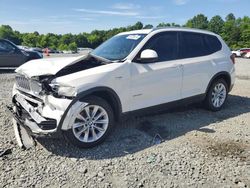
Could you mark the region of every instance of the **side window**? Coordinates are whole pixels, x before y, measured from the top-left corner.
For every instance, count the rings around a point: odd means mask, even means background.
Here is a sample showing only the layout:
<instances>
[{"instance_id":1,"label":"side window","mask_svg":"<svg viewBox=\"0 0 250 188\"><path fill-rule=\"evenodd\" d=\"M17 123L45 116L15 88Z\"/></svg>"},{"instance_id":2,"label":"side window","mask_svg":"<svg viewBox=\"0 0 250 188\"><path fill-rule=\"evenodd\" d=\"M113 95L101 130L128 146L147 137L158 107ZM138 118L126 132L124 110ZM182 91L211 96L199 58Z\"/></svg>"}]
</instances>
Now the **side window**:
<instances>
[{"instance_id":1,"label":"side window","mask_svg":"<svg viewBox=\"0 0 250 188\"><path fill-rule=\"evenodd\" d=\"M177 41L177 32L167 32L163 33L157 34L150 39L149 40L142 49L142 50L149 49L155 50L157 53L159 58L158 60L159 62L173 60L177 58L177 48L178 50Z\"/></svg>"},{"instance_id":2,"label":"side window","mask_svg":"<svg viewBox=\"0 0 250 188\"><path fill-rule=\"evenodd\" d=\"M208 46L210 54L214 53L220 50L221 50L222 46L221 42L219 41L217 37L210 35L204 35L205 41L207 46Z\"/></svg>"},{"instance_id":3,"label":"side window","mask_svg":"<svg viewBox=\"0 0 250 188\"><path fill-rule=\"evenodd\" d=\"M202 56L207 55L209 54L209 50L204 41L204 38L202 34L189 32L181 32L180 35L180 57L183 58L189 58Z\"/></svg>"},{"instance_id":4,"label":"side window","mask_svg":"<svg viewBox=\"0 0 250 188\"><path fill-rule=\"evenodd\" d=\"M0 54L2 54L11 53L15 51L15 50L14 46L13 46L5 41L0 41Z\"/></svg>"}]
</instances>

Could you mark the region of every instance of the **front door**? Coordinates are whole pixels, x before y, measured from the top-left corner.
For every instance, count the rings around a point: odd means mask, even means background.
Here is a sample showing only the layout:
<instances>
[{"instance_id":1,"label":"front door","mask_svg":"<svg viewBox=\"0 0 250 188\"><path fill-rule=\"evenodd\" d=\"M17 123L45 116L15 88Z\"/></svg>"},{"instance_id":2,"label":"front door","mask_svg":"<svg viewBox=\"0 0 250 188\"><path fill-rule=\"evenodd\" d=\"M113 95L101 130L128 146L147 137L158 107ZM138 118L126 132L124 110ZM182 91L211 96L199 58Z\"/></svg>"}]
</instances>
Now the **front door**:
<instances>
[{"instance_id":1,"label":"front door","mask_svg":"<svg viewBox=\"0 0 250 188\"><path fill-rule=\"evenodd\" d=\"M130 104L131 108L131 111L144 108L161 104L174 101L181 99L182 75L182 65L177 63L175 60L178 54L177 33L175 32L166 32L157 34L150 39L141 50L142 51L146 49L151 49L156 51L158 55L158 59L156 62L150 63L137 62L136 58L131 64L131 75L130 86L131 100ZM140 51L138 55L139 57L141 52Z\"/></svg>"}]
</instances>

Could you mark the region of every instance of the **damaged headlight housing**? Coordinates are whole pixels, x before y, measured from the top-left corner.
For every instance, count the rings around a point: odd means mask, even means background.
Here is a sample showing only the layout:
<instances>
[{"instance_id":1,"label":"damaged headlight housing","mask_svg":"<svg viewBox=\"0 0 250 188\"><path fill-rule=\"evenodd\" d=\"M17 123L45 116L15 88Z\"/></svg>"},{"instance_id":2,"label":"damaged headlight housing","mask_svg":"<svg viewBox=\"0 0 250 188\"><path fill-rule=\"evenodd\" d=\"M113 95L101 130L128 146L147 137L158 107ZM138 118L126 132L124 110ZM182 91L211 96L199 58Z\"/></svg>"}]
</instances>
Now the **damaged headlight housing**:
<instances>
[{"instance_id":1,"label":"damaged headlight housing","mask_svg":"<svg viewBox=\"0 0 250 188\"><path fill-rule=\"evenodd\" d=\"M57 95L62 96L76 96L76 91L75 87L63 84L56 83L52 83L50 84L49 84L53 92L55 92Z\"/></svg>"},{"instance_id":2,"label":"damaged headlight housing","mask_svg":"<svg viewBox=\"0 0 250 188\"><path fill-rule=\"evenodd\" d=\"M42 91L42 84L39 82L35 80L31 80L30 83L30 87L33 92L37 95L39 95Z\"/></svg>"}]
</instances>

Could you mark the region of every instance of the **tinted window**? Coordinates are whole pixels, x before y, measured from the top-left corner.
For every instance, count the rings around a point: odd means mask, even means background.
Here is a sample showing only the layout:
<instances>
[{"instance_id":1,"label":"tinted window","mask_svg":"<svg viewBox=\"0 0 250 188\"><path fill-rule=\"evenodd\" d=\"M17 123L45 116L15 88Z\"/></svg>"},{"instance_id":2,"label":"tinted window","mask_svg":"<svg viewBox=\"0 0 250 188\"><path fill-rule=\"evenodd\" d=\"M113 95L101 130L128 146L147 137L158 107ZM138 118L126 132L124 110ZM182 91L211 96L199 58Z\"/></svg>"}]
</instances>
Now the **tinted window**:
<instances>
[{"instance_id":1,"label":"tinted window","mask_svg":"<svg viewBox=\"0 0 250 188\"><path fill-rule=\"evenodd\" d=\"M203 35L195 33L187 32L181 32L180 39L180 57L183 58L188 58L200 56L206 55L208 54L208 50L204 42Z\"/></svg>"},{"instance_id":2,"label":"tinted window","mask_svg":"<svg viewBox=\"0 0 250 188\"><path fill-rule=\"evenodd\" d=\"M0 41L0 54L10 53L15 51L15 47L8 43L9 42L4 41Z\"/></svg>"},{"instance_id":3,"label":"tinted window","mask_svg":"<svg viewBox=\"0 0 250 188\"><path fill-rule=\"evenodd\" d=\"M204 35L205 40L207 47L208 45L209 50L209 54L211 54L220 50L221 50L222 46L220 41L219 41L217 37L210 35Z\"/></svg>"},{"instance_id":4,"label":"tinted window","mask_svg":"<svg viewBox=\"0 0 250 188\"><path fill-rule=\"evenodd\" d=\"M197 33L187 32L181 32L180 37L180 58L189 58L203 56L208 55L220 50L222 46L219 40L215 36Z\"/></svg>"},{"instance_id":5,"label":"tinted window","mask_svg":"<svg viewBox=\"0 0 250 188\"><path fill-rule=\"evenodd\" d=\"M178 50L177 43L177 33L175 32L164 32L166 33L161 33L154 36L146 43L142 50L149 49L155 50L157 53L159 58L158 61L164 61L173 60L177 58L177 48Z\"/></svg>"}]
</instances>

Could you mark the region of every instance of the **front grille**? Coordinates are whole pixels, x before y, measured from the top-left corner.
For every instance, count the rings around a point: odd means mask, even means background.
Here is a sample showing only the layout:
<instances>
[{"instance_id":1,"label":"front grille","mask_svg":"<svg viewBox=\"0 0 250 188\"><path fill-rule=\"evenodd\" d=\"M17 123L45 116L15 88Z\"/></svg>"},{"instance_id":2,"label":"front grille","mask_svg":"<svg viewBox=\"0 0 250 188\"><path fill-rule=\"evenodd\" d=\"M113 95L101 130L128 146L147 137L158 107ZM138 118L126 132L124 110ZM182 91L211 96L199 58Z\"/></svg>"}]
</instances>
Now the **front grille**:
<instances>
[{"instance_id":1,"label":"front grille","mask_svg":"<svg viewBox=\"0 0 250 188\"><path fill-rule=\"evenodd\" d=\"M30 91L30 83L29 79L28 79L23 76L18 75L14 78L16 79L16 84L18 88L23 89L27 91Z\"/></svg>"}]
</instances>

